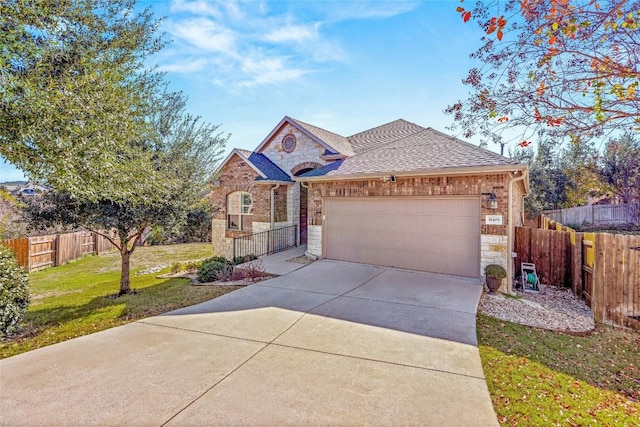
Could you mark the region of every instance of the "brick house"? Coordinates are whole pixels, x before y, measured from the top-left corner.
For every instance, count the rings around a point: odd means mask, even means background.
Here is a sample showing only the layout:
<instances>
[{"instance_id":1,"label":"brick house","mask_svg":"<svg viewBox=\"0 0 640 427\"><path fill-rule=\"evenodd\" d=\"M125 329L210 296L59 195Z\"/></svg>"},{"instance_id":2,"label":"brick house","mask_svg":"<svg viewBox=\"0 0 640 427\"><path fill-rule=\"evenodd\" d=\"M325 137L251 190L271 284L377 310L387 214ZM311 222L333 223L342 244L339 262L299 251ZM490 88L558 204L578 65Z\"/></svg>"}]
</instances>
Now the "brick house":
<instances>
[{"instance_id":1,"label":"brick house","mask_svg":"<svg viewBox=\"0 0 640 427\"><path fill-rule=\"evenodd\" d=\"M399 120L346 137L285 116L253 152L234 149L218 168L212 197L213 209L213 246L216 254L231 256L233 237L291 225L299 225L298 242L307 245L307 254L319 257L479 278L485 266L497 262L512 272L513 228L523 224L523 198L528 192L528 170L527 166L429 128ZM503 291L511 289L509 281Z\"/></svg>"}]
</instances>

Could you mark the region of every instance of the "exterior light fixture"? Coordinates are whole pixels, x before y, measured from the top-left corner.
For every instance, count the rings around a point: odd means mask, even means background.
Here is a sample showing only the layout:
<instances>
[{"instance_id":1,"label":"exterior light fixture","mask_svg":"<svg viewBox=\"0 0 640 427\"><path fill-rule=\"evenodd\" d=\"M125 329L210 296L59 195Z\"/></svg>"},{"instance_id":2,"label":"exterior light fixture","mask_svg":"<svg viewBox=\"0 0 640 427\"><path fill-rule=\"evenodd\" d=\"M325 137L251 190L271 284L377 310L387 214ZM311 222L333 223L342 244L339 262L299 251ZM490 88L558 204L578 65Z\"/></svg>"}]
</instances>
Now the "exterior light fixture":
<instances>
[{"instance_id":1,"label":"exterior light fixture","mask_svg":"<svg viewBox=\"0 0 640 427\"><path fill-rule=\"evenodd\" d=\"M487 201L487 208L493 210L498 209L498 200L495 194L496 193L482 193L480 194L489 196L488 200Z\"/></svg>"}]
</instances>

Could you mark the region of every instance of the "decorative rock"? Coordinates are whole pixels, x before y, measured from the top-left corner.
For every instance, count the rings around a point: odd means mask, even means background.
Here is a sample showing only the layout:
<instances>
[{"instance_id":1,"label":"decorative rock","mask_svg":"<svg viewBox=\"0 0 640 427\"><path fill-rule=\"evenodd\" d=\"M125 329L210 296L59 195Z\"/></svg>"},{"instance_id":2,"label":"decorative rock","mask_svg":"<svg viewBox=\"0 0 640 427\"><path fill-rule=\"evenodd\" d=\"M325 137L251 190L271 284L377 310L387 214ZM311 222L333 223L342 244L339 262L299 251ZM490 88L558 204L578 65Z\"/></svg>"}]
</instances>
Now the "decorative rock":
<instances>
[{"instance_id":1,"label":"decorative rock","mask_svg":"<svg viewBox=\"0 0 640 427\"><path fill-rule=\"evenodd\" d=\"M586 332L594 329L595 325L590 308L580 299L574 296L569 289L541 285L540 292L534 293L517 292L518 298L500 298L486 294L482 296L478 309L480 313L504 320L529 326L552 330L570 332Z\"/></svg>"}]
</instances>

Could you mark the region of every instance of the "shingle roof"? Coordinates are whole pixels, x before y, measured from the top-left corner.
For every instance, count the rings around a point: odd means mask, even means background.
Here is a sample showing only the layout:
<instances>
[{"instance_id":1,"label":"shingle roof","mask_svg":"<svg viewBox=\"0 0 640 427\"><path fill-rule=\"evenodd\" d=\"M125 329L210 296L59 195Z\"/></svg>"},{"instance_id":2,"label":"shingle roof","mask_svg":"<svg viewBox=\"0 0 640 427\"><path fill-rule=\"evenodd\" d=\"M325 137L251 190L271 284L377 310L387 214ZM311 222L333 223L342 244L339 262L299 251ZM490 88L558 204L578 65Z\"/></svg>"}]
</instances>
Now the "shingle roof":
<instances>
[{"instance_id":1,"label":"shingle roof","mask_svg":"<svg viewBox=\"0 0 640 427\"><path fill-rule=\"evenodd\" d=\"M454 168L496 166L504 166L517 164L517 162L499 155L493 152L454 138L431 128L428 128L395 141L391 140L387 144L373 148L346 159L339 165L332 169L326 168L325 176L348 176L364 174L411 172L426 172L437 169ZM312 176L305 173L305 177Z\"/></svg>"},{"instance_id":2,"label":"shingle roof","mask_svg":"<svg viewBox=\"0 0 640 427\"><path fill-rule=\"evenodd\" d=\"M354 151L358 154L380 146L420 132L426 129L414 123L399 119L392 122L358 133L347 138Z\"/></svg>"},{"instance_id":3,"label":"shingle roof","mask_svg":"<svg viewBox=\"0 0 640 427\"><path fill-rule=\"evenodd\" d=\"M318 168L312 170L299 176L300 177L309 177L322 176L327 175L328 172L335 170L343 163L344 159L341 159L328 164Z\"/></svg>"},{"instance_id":4,"label":"shingle roof","mask_svg":"<svg viewBox=\"0 0 640 427\"><path fill-rule=\"evenodd\" d=\"M264 154L252 152L247 152L246 150L242 150L243 154L248 153L246 156L250 162L266 176L266 178L261 177L257 179L258 181L263 180L286 181L291 181L290 176L275 164L266 156Z\"/></svg>"},{"instance_id":5,"label":"shingle roof","mask_svg":"<svg viewBox=\"0 0 640 427\"><path fill-rule=\"evenodd\" d=\"M291 119L310 133L336 150L336 153L343 154L346 156L353 156L355 153L351 145L346 137L337 134L301 121L296 119Z\"/></svg>"}]
</instances>

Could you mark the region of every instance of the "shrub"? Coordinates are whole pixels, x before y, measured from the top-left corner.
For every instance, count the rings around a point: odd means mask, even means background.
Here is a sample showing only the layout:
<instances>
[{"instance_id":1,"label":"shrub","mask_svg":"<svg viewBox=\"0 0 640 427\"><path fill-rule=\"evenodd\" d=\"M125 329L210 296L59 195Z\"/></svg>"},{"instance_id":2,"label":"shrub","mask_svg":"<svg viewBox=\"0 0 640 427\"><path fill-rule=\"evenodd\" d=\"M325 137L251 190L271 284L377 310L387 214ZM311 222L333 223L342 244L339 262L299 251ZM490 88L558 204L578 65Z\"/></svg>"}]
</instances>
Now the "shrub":
<instances>
[{"instance_id":1,"label":"shrub","mask_svg":"<svg viewBox=\"0 0 640 427\"><path fill-rule=\"evenodd\" d=\"M178 262L174 262L171 266L170 269L171 273L175 274L180 272L181 270L182 272L182 264Z\"/></svg>"},{"instance_id":2,"label":"shrub","mask_svg":"<svg viewBox=\"0 0 640 427\"><path fill-rule=\"evenodd\" d=\"M224 258L220 257L213 257L207 259L203 261L198 269L197 274L197 278L200 282L204 283L216 281L218 280L218 274L230 264ZM223 262L220 262L220 258L222 258Z\"/></svg>"},{"instance_id":3,"label":"shrub","mask_svg":"<svg viewBox=\"0 0 640 427\"><path fill-rule=\"evenodd\" d=\"M252 254L244 256L238 256L233 259L233 264L236 265L242 264L246 262L252 261L257 259L258 257Z\"/></svg>"},{"instance_id":4,"label":"shrub","mask_svg":"<svg viewBox=\"0 0 640 427\"><path fill-rule=\"evenodd\" d=\"M260 260L253 262L251 262L241 268L236 268L230 265L223 269L218 274L218 280L225 282L228 281L234 281L247 280L254 282L258 279L264 276L264 266Z\"/></svg>"},{"instance_id":5,"label":"shrub","mask_svg":"<svg viewBox=\"0 0 640 427\"><path fill-rule=\"evenodd\" d=\"M188 273L193 273L197 271L199 267L200 264L197 262L192 261L187 263L185 268Z\"/></svg>"},{"instance_id":6,"label":"shrub","mask_svg":"<svg viewBox=\"0 0 640 427\"><path fill-rule=\"evenodd\" d=\"M6 248L0 245L0 335L5 336L9 336L16 330L28 307L30 300L28 285L28 276L24 269L18 265L13 252Z\"/></svg>"},{"instance_id":7,"label":"shrub","mask_svg":"<svg viewBox=\"0 0 640 427\"><path fill-rule=\"evenodd\" d=\"M220 270L216 273L216 279L222 282L226 282L231 280L235 280L234 277L235 272L234 267L234 266L230 264L226 264L225 267Z\"/></svg>"},{"instance_id":8,"label":"shrub","mask_svg":"<svg viewBox=\"0 0 640 427\"><path fill-rule=\"evenodd\" d=\"M496 264L486 265L484 272L486 277L490 277L498 279L502 279L506 277L506 270L501 266Z\"/></svg>"}]
</instances>

